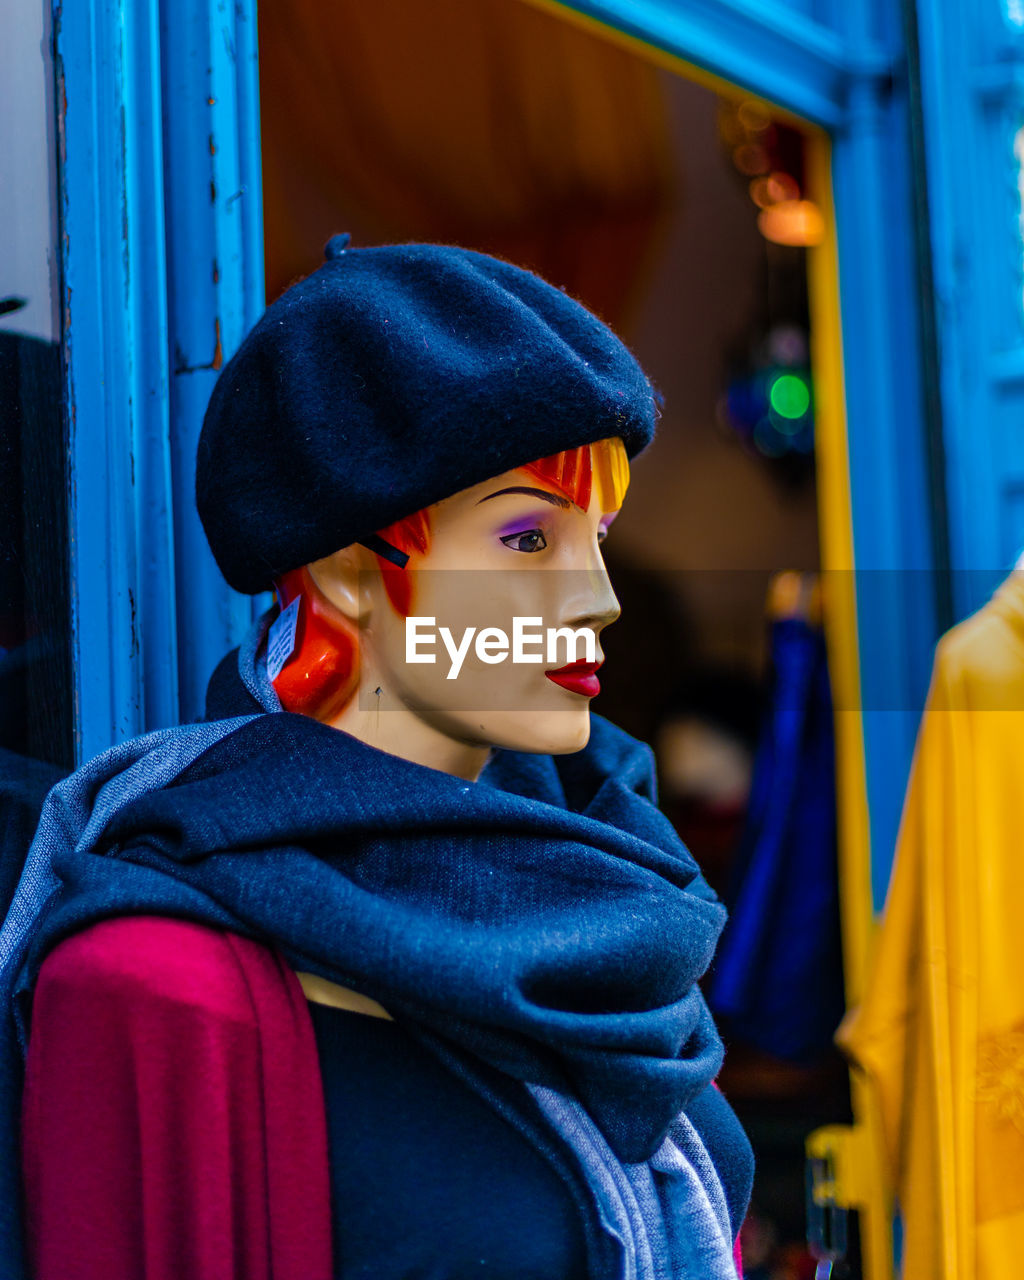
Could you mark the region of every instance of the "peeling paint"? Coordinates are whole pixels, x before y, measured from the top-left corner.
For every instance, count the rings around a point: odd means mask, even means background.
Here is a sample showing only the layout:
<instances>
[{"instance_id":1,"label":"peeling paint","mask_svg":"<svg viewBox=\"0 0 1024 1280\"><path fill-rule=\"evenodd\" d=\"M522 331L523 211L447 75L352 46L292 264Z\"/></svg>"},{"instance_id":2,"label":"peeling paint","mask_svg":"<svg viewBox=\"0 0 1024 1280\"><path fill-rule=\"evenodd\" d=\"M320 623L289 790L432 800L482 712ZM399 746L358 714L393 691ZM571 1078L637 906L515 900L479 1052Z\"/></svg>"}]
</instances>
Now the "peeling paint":
<instances>
[{"instance_id":1,"label":"peeling paint","mask_svg":"<svg viewBox=\"0 0 1024 1280\"><path fill-rule=\"evenodd\" d=\"M137 613L135 597L133 590L129 586L128 591L128 595L130 610L130 641L129 658L139 655L140 650L137 623Z\"/></svg>"},{"instance_id":2,"label":"peeling paint","mask_svg":"<svg viewBox=\"0 0 1024 1280\"><path fill-rule=\"evenodd\" d=\"M210 185L210 198L211 204L215 204L217 197L216 182L211 178Z\"/></svg>"},{"instance_id":3,"label":"peeling paint","mask_svg":"<svg viewBox=\"0 0 1024 1280\"><path fill-rule=\"evenodd\" d=\"M219 371L223 364L223 351L221 329L221 322L219 316L214 320L214 351L211 359L208 363L194 364L189 364L187 355L177 342L174 351L175 361L173 371L175 375L189 374L206 370Z\"/></svg>"}]
</instances>

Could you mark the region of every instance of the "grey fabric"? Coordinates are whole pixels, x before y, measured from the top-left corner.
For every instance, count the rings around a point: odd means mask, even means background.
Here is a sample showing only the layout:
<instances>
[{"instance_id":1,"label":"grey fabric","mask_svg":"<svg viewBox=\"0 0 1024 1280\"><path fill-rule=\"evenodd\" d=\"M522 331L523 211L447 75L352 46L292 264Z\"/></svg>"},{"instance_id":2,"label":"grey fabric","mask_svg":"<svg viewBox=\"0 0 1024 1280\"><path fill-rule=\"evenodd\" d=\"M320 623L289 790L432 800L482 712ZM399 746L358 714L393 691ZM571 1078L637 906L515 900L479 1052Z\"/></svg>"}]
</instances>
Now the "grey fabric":
<instances>
[{"instance_id":1,"label":"grey fabric","mask_svg":"<svg viewBox=\"0 0 1024 1280\"><path fill-rule=\"evenodd\" d=\"M661 1245L662 1259L667 1256L664 1223L659 1207L648 1199L645 1213L637 1200L633 1185L625 1166L616 1159L596 1124L582 1106L564 1094L545 1086L531 1085L529 1089L551 1126L575 1153L596 1201L600 1218L606 1231L621 1244L621 1280L661 1280L671 1274L656 1264L652 1246Z\"/></svg>"},{"instance_id":2,"label":"grey fabric","mask_svg":"<svg viewBox=\"0 0 1024 1280\"><path fill-rule=\"evenodd\" d=\"M238 671L245 688L266 712L276 712L284 709L268 674L264 641L270 626L278 611L276 603L263 613L251 626L238 650Z\"/></svg>"},{"instance_id":3,"label":"grey fabric","mask_svg":"<svg viewBox=\"0 0 1024 1280\"><path fill-rule=\"evenodd\" d=\"M685 1114L680 1114L662 1146L648 1162L655 1175L661 1174L666 1219L670 1226L670 1252L676 1268L675 1274L681 1277L699 1277L703 1280L736 1280L736 1269L733 1257L728 1209L720 1179L701 1137Z\"/></svg>"},{"instance_id":4,"label":"grey fabric","mask_svg":"<svg viewBox=\"0 0 1024 1280\"><path fill-rule=\"evenodd\" d=\"M627 1165L619 1161L589 1114L576 1099L546 1086L530 1085L530 1091L554 1131L575 1153L596 1201L603 1228L621 1244L621 1280L737 1280L726 1201L721 1182L701 1138L684 1113L679 1116L661 1147L648 1162Z\"/></svg>"},{"instance_id":5,"label":"grey fabric","mask_svg":"<svg viewBox=\"0 0 1024 1280\"><path fill-rule=\"evenodd\" d=\"M61 847L88 848L115 814L142 794L167 785L198 758L209 747L254 717L245 716L227 720L162 729L112 746L53 787L47 797L11 906L0 930L0 989L9 996L11 983L20 968L26 943L34 926L58 884L51 867L53 851Z\"/></svg>"}]
</instances>

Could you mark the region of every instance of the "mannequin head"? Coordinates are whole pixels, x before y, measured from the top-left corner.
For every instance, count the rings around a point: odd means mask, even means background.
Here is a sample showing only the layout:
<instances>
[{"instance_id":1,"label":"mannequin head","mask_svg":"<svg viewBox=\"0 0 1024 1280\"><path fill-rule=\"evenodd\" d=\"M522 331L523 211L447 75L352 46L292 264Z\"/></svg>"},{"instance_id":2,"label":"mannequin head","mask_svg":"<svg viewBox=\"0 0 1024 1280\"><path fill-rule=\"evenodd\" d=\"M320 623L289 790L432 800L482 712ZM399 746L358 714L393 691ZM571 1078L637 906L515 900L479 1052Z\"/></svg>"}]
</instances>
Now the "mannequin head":
<instances>
[{"instance_id":1,"label":"mannequin head","mask_svg":"<svg viewBox=\"0 0 1024 1280\"><path fill-rule=\"evenodd\" d=\"M384 750L468 777L476 777L492 747L557 754L582 749L589 736L589 704L597 686L594 663L555 682L547 673L587 658L582 644L572 654L564 637L557 641L553 661L535 644L539 661L517 661L502 649L500 636L514 636L516 618L536 620L531 629L540 635L548 628L590 629L596 637L620 612L599 549L628 485L628 465L622 442L615 437L514 468L458 492L377 533L378 538L409 557L404 568L357 542L285 576L277 585L283 604L301 596L297 649L274 683L285 707L310 714ZM447 632L465 650L453 660L441 638L420 644L419 653L436 655L436 661L408 662L408 618L433 618L420 634ZM484 647L473 642L483 627L496 629ZM593 662L603 660L597 645Z\"/></svg>"},{"instance_id":2,"label":"mannequin head","mask_svg":"<svg viewBox=\"0 0 1024 1280\"><path fill-rule=\"evenodd\" d=\"M476 777L492 746L548 753L578 751L589 739L589 698L596 692L597 634L618 612L597 545L623 498L630 459L649 444L655 428L655 392L633 355L602 321L562 290L515 265L457 246L412 244L353 249L344 235L328 242L325 264L274 301L221 372L207 410L197 452L196 503L216 561L232 587L253 594L273 585L286 612L275 629L272 675L283 706L344 729L377 747L465 777ZM433 620L435 661L406 649L416 618ZM588 646L559 653L553 629L584 631ZM524 653L523 632L536 621L544 651ZM585 675L557 671L575 660L592 662ZM445 660L454 636L459 670Z\"/></svg>"}]
</instances>

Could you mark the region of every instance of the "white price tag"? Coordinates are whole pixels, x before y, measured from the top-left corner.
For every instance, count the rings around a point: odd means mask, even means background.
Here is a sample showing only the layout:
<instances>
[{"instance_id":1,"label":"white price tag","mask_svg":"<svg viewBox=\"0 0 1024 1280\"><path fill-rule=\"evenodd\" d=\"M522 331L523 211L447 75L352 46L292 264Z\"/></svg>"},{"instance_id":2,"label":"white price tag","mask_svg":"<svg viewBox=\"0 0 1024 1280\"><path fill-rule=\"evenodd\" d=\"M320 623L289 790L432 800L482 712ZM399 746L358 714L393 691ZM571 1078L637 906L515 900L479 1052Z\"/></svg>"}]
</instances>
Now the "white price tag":
<instances>
[{"instance_id":1,"label":"white price tag","mask_svg":"<svg viewBox=\"0 0 1024 1280\"><path fill-rule=\"evenodd\" d=\"M267 643L267 673L271 683L275 680L294 651L301 596L297 596L279 615L269 628Z\"/></svg>"}]
</instances>

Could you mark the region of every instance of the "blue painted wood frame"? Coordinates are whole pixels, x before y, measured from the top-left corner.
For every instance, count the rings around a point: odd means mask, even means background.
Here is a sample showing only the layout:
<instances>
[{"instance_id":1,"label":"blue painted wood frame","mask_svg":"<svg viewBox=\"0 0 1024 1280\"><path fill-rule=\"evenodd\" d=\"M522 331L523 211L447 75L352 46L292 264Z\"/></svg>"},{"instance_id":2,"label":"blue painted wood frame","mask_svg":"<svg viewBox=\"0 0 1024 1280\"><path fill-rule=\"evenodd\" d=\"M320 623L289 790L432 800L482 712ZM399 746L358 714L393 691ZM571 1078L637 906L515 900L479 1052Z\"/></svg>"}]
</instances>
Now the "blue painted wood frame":
<instances>
[{"instance_id":1,"label":"blue painted wood frame","mask_svg":"<svg viewBox=\"0 0 1024 1280\"><path fill-rule=\"evenodd\" d=\"M945 0L941 6L920 5L919 14L933 252L939 332L943 351L942 396L947 446L951 545L956 612L960 617L979 607L1024 549L1024 197L1024 6L1017 0L993 0L981 6L968 0Z\"/></svg>"},{"instance_id":2,"label":"blue painted wood frame","mask_svg":"<svg viewBox=\"0 0 1024 1280\"><path fill-rule=\"evenodd\" d=\"M884 80L892 71L895 48L880 39L851 40L845 31L812 18L793 6L773 0L578 0L555 0L563 5L716 75L827 129L844 124L848 90L853 82ZM862 0L851 8L868 9L870 4Z\"/></svg>"},{"instance_id":3,"label":"blue painted wood frame","mask_svg":"<svg viewBox=\"0 0 1024 1280\"><path fill-rule=\"evenodd\" d=\"M155 2L109 0L91 5L58 4L54 11L59 113L63 274L62 321L68 397L71 492L70 531L76 746L82 758L153 723L172 721L176 708L176 637L173 625L174 565L168 455L166 305L159 51Z\"/></svg>"},{"instance_id":4,"label":"blue painted wood frame","mask_svg":"<svg viewBox=\"0 0 1024 1280\"><path fill-rule=\"evenodd\" d=\"M906 57L899 7L876 0L828 5L828 23L774 0L573 0L563 5L762 97L828 132L831 139L833 190L837 226L861 684L861 700L872 850L872 887L876 908L884 899L920 709L926 695L932 648L938 632L935 539L922 379L918 276L914 234L915 207Z\"/></svg>"},{"instance_id":5,"label":"blue painted wood frame","mask_svg":"<svg viewBox=\"0 0 1024 1280\"><path fill-rule=\"evenodd\" d=\"M256 20L254 3L223 5L204 0L164 0L161 26L166 119L164 134L168 232L166 246L169 285L170 411L176 550L182 568L177 584L181 718L197 718L202 714L206 684L217 661L240 639L253 617L253 602L226 587L209 550L194 504L194 474L197 442L205 409L222 364L235 350L263 309L263 241Z\"/></svg>"},{"instance_id":6,"label":"blue painted wood frame","mask_svg":"<svg viewBox=\"0 0 1024 1280\"><path fill-rule=\"evenodd\" d=\"M88 4L55 4L54 24L59 106L64 343L72 482L70 503L76 739L80 759L132 734L200 714L203 684L216 659L238 638L252 616L252 604L229 591L215 571L193 511L191 469L200 417L216 365L227 356L262 308L262 244L255 16L251 0L225 5L199 0L161 5L159 0L93 0Z\"/></svg>"}]
</instances>

